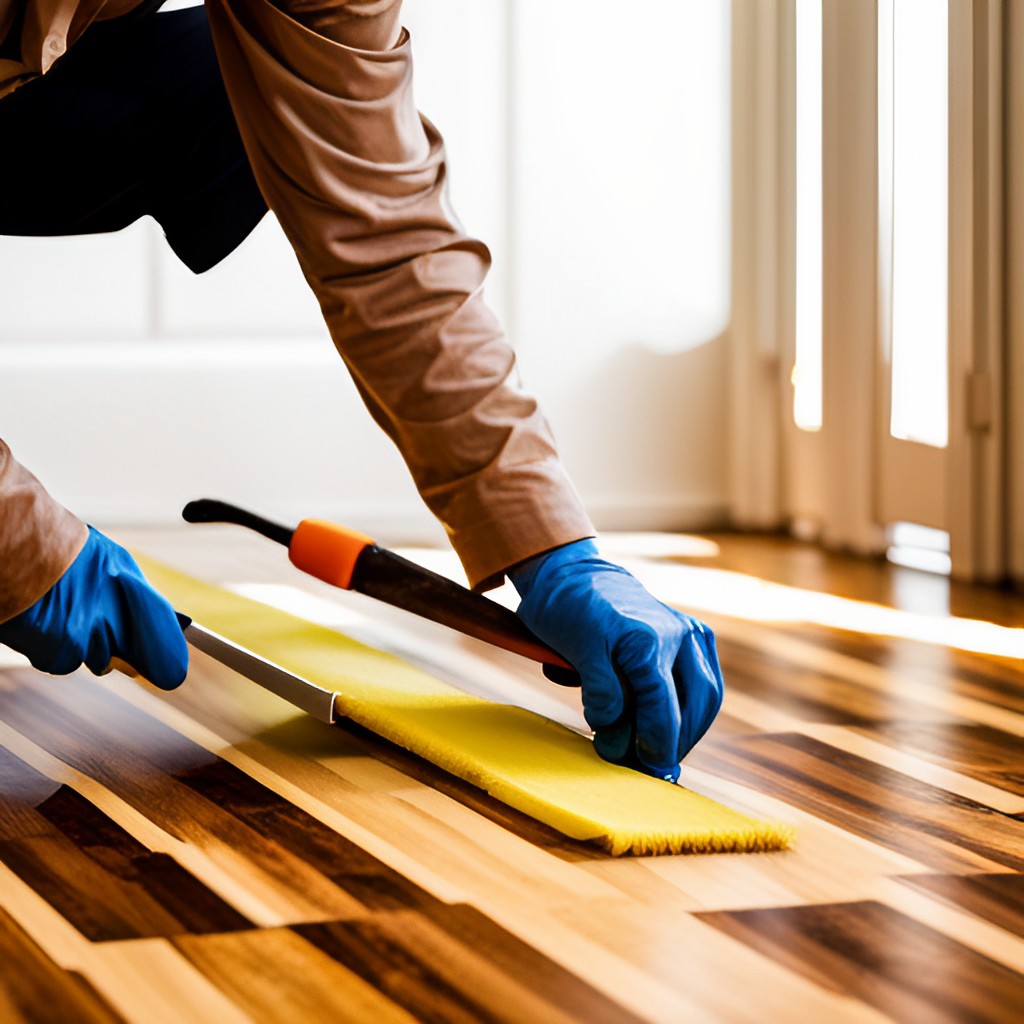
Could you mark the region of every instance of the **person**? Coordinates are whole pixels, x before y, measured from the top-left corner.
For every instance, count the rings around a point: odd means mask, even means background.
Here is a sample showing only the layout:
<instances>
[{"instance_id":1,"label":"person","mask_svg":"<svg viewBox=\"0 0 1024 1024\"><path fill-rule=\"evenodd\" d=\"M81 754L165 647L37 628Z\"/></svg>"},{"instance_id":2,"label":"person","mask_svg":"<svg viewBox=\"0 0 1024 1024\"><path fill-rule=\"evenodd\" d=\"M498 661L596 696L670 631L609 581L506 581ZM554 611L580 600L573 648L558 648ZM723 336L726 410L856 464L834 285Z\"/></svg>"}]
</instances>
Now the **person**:
<instances>
[{"instance_id":1,"label":"person","mask_svg":"<svg viewBox=\"0 0 1024 1024\"><path fill-rule=\"evenodd\" d=\"M704 734L720 709L723 685L712 632L705 625L660 603L626 570L600 557L591 523L559 459L551 432L534 398L518 382L513 352L481 296L490 252L465 232L448 206L443 138L413 105L410 38L400 24L400 0L207 0L205 7L158 13L159 0L0 0L0 181L0 235L55 235L116 230L147 214L158 220L173 251L193 270L201 273L231 253L270 207L281 223L337 346L371 414L401 451L423 499L445 527L473 588L486 591L508 576L520 594L522 621L580 671L584 710L601 757L675 782L682 758ZM170 605L147 584L128 552L57 504L0 440L0 639L43 671L66 674L82 664L99 674L116 655L157 686L172 689L186 676L187 650Z\"/></svg>"}]
</instances>

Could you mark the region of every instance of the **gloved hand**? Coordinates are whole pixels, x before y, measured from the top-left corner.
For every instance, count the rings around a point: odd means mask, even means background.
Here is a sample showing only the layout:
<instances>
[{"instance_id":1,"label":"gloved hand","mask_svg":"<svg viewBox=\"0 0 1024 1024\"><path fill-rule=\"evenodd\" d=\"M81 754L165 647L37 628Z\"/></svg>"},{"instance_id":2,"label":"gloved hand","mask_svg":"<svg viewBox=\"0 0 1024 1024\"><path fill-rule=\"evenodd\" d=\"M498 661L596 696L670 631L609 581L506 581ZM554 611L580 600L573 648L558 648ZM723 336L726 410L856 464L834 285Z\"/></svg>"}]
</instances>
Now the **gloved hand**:
<instances>
[{"instance_id":1,"label":"gloved hand","mask_svg":"<svg viewBox=\"0 0 1024 1024\"><path fill-rule=\"evenodd\" d=\"M706 732L720 709L724 688L713 635L709 628L657 601L628 571L601 558L593 540L574 542L514 566L507 572L522 599L517 613L531 631L571 663L581 676L585 717L595 732L594 746L602 758L675 783L679 777L679 762ZM557 681L557 669L548 676Z\"/></svg>"},{"instance_id":2,"label":"gloved hand","mask_svg":"<svg viewBox=\"0 0 1024 1024\"><path fill-rule=\"evenodd\" d=\"M188 648L171 604L149 586L136 562L127 551L91 527L86 544L62 577L30 608L0 625L0 642L27 656L35 668L53 674L68 674L84 663L94 674L102 674L114 656L122 659L150 682L167 691L182 684L188 667Z\"/></svg>"}]
</instances>

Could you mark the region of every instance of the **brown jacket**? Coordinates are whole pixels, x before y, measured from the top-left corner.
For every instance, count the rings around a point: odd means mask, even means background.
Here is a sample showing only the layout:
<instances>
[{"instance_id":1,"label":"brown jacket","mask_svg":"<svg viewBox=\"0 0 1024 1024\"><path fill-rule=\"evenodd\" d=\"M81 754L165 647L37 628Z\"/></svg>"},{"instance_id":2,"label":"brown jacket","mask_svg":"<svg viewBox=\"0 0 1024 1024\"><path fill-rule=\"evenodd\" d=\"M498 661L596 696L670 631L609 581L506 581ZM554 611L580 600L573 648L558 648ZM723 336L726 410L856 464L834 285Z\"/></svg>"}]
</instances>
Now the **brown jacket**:
<instances>
[{"instance_id":1,"label":"brown jacket","mask_svg":"<svg viewBox=\"0 0 1024 1024\"><path fill-rule=\"evenodd\" d=\"M87 530L79 520L50 497L36 478L15 461L7 445L0 439L0 623L29 608L62 575L86 542Z\"/></svg>"},{"instance_id":2,"label":"brown jacket","mask_svg":"<svg viewBox=\"0 0 1024 1024\"><path fill-rule=\"evenodd\" d=\"M445 527L472 584L481 590L499 581L503 569L543 550L593 534L593 529L558 459L550 430L535 401L517 384L514 355L481 295L490 257L485 245L467 236L447 206L443 139L415 110L411 87L412 67L408 35L397 31L397 0L281 0L289 14L265 0L207 0L207 11L228 93L260 188L280 221L323 311L328 328L372 415L401 450L423 498ZM11 607L26 607L54 581L82 536L39 490L30 504L16 496L35 485L4 448L7 472L0 471L0 578L0 596L0 622ZM134 7L134 0L0 0L0 26L12 23L12 3L27 3L20 64L0 61L0 94L45 71L90 22ZM39 571L25 571L24 558L37 558Z\"/></svg>"}]
</instances>

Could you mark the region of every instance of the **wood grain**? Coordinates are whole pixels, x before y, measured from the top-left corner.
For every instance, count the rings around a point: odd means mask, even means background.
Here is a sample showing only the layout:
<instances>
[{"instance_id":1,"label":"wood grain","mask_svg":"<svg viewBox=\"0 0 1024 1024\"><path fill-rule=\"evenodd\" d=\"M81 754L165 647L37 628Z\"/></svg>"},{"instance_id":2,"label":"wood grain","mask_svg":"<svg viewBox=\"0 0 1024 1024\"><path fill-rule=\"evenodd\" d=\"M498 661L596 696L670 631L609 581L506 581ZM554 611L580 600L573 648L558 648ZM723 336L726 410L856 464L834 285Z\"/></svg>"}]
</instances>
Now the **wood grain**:
<instances>
[{"instance_id":1,"label":"wood grain","mask_svg":"<svg viewBox=\"0 0 1024 1024\"><path fill-rule=\"evenodd\" d=\"M946 1024L968 1020L1010 1024L1019 1020L1024 998L1024 978L952 940L879 903L863 902L795 908L701 915L703 920L800 972L817 983L874 1006L894 1020L914 1024L924 1021Z\"/></svg>"},{"instance_id":2,"label":"wood grain","mask_svg":"<svg viewBox=\"0 0 1024 1024\"><path fill-rule=\"evenodd\" d=\"M0 748L0 860L42 896L91 941L102 941L193 932L229 931L250 927L252 923L187 873L169 856L151 852L69 787L55 784Z\"/></svg>"},{"instance_id":3,"label":"wood grain","mask_svg":"<svg viewBox=\"0 0 1024 1024\"><path fill-rule=\"evenodd\" d=\"M70 1021L82 1024L119 1024L123 1019L100 997L87 980L77 973L63 970L50 959L5 910L0 911L0 1019L11 1024L65 1024Z\"/></svg>"},{"instance_id":4,"label":"wood grain","mask_svg":"<svg viewBox=\"0 0 1024 1024\"><path fill-rule=\"evenodd\" d=\"M1019 666L1007 658L804 622L749 621L718 609L704 615L717 631L728 686L724 714L683 767L686 785L757 817L790 821L799 830L796 848L783 854L613 859L571 842L362 728L323 726L201 655L194 656L187 686L169 695L121 677L49 679L22 667L0 667L0 1019L15 1021L231 1022L358 1021L756 1022L1013 1021L1024 1019L1020 966L1024 963L1024 693ZM578 717L578 694L552 689L532 667L385 608L378 612L297 574L273 545L218 529L138 533L132 540L149 554L215 582L277 582L337 604L340 618L369 622L390 648L415 660L425 651L461 685L494 667L487 685L523 702L552 699ZM1024 599L817 551L788 540L720 535L718 557L679 564L679 570L708 565L795 587L937 615L945 609L1009 626L1024 621Z\"/></svg>"},{"instance_id":5,"label":"wood grain","mask_svg":"<svg viewBox=\"0 0 1024 1024\"><path fill-rule=\"evenodd\" d=\"M937 870L973 870L1000 865L1019 871L1024 867L1024 834L1019 820L925 783L808 736L793 733L745 737L723 744L708 744L694 756L695 764L739 780L757 776L759 786L851 832L908 855Z\"/></svg>"},{"instance_id":6,"label":"wood grain","mask_svg":"<svg viewBox=\"0 0 1024 1024\"><path fill-rule=\"evenodd\" d=\"M975 916L992 923L1024 940L1024 876L1016 874L962 876L948 875L919 876L902 879L905 884L936 896L954 905L965 909Z\"/></svg>"},{"instance_id":7,"label":"wood grain","mask_svg":"<svg viewBox=\"0 0 1024 1024\"><path fill-rule=\"evenodd\" d=\"M377 916L373 921L298 926L295 930L315 946L346 965L420 1020L436 1022L461 1021L468 1023L490 1021L514 1024L525 1019L567 1022L580 1019L597 1024L629 1024L639 1019L510 935L471 906L438 904L425 913L400 912Z\"/></svg>"},{"instance_id":8,"label":"wood grain","mask_svg":"<svg viewBox=\"0 0 1024 1024\"><path fill-rule=\"evenodd\" d=\"M934 763L954 767L958 772L1011 793L1024 796L1024 758L1020 755L1024 744L1021 738L987 726L961 722L913 722L897 719L871 725L862 729L864 733L898 748L921 755Z\"/></svg>"}]
</instances>

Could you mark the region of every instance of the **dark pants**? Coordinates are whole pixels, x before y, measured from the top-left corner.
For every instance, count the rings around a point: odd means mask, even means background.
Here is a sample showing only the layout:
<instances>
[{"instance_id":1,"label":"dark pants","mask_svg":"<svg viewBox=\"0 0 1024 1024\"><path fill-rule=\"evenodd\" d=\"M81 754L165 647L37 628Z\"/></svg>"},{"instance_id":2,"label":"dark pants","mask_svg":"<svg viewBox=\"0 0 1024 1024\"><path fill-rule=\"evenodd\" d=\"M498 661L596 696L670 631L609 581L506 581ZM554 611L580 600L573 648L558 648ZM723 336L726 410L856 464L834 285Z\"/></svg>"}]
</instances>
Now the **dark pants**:
<instances>
[{"instance_id":1,"label":"dark pants","mask_svg":"<svg viewBox=\"0 0 1024 1024\"><path fill-rule=\"evenodd\" d=\"M173 12L132 15L92 27L51 70L0 101L0 234L42 236L100 233L120 230L148 213L160 223L175 254L196 273L209 269L235 249L261 219L267 208L254 180L226 97L203 7Z\"/></svg>"}]
</instances>

